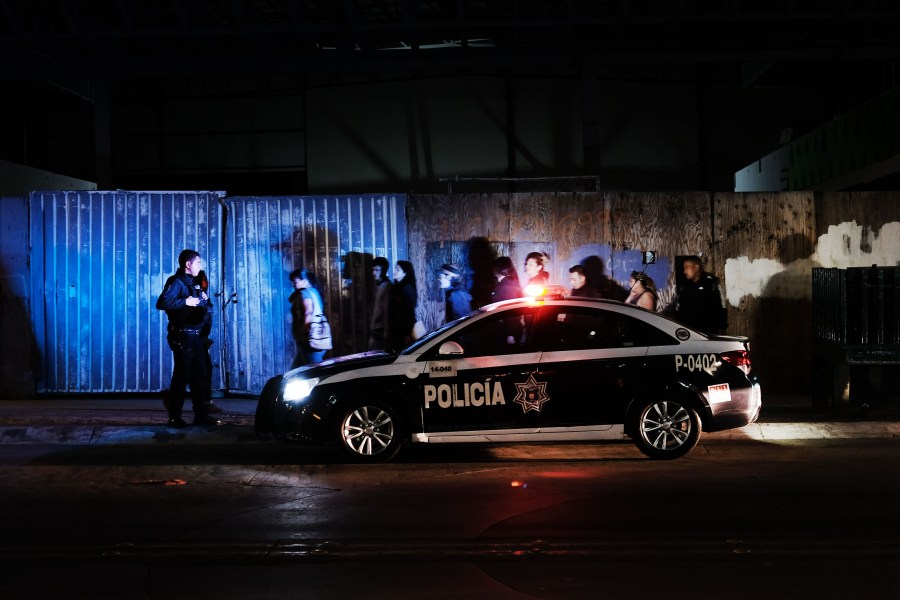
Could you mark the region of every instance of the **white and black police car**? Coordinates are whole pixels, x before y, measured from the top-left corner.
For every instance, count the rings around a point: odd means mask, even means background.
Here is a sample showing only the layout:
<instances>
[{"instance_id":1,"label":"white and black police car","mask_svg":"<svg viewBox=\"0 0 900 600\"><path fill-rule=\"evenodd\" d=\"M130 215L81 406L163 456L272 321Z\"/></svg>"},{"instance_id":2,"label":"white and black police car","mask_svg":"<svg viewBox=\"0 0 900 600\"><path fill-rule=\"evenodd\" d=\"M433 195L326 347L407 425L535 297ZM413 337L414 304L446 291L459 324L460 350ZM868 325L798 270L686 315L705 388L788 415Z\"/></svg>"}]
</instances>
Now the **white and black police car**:
<instances>
[{"instance_id":1,"label":"white and black police car","mask_svg":"<svg viewBox=\"0 0 900 600\"><path fill-rule=\"evenodd\" d=\"M335 358L287 372L268 381L259 398L255 421L257 434L315 442L336 441L353 460L368 462L387 461L406 443L579 441L631 439L645 455L657 459L681 458L697 444L702 430L709 432L740 427L755 421L761 410L761 390L752 377L747 338L703 335L661 315L617 301L544 296L493 303L427 334L399 353L371 352Z\"/></svg>"}]
</instances>

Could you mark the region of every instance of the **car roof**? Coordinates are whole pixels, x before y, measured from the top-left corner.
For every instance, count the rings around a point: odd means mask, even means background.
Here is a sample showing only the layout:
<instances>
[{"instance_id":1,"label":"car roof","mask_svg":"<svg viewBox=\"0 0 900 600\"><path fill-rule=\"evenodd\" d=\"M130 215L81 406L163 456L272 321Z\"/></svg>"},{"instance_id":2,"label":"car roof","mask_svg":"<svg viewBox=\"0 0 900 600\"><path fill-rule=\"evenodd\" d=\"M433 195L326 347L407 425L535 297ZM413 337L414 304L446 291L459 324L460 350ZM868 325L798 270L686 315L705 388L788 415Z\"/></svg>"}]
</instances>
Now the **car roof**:
<instances>
[{"instance_id":1,"label":"car roof","mask_svg":"<svg viewBox=\"0 0 900 600\"><path fill-rule=\"evenodd\" d=\"M491 311L501 308L520 306L549 305L574 306L583 305L593 305L619 307L628 310L636 310L649 315L657 314L632 304L627 304L621 301L603 298L581 297L576 296L556 297L546 297L525 297L501 301L486 305L480 310Z\"/></svg>"},{"instance_id":2,"label":"car roof","mask_svg":"<svg viewBox=\"0 0 900 600\"><path fill-rule=\"evenodd\" d=\"M616 300L602 298L545 296L543 297L524 297L500 301L486 305L459 319L430 332L400 352L401 355L416 354L431 346L436 336L441 337L447 332L480 320L494 313L521 308L560 307L584 307L605 309L637 319L657 328L683 343L689 340L693 343L704 343L715 340L721 342L743 343L747 338L739 336L710 336L690 328L666 315L654 312L635 305Z\"/></svg>"},{"instance_id":3,"label":"car roof","mask_svg":"<svg viewBox=\"0 0 900 600\"><path fill-rule=\"evenodd\" d=\"M481 314L491 313L500 310L505 310L523 307L546 306L578 306L610 309L617 313L626 314L635 318L652 323L656 326L671 332L681 328L691 331L695 338L709 337L689 328L665 315L651 311L638 306L611 299L582 297L553 297L525 297L501 301L483 306L475 312ZM463 317L463 322L468 320L472 317Z\"/></svg>"}]
</instances>

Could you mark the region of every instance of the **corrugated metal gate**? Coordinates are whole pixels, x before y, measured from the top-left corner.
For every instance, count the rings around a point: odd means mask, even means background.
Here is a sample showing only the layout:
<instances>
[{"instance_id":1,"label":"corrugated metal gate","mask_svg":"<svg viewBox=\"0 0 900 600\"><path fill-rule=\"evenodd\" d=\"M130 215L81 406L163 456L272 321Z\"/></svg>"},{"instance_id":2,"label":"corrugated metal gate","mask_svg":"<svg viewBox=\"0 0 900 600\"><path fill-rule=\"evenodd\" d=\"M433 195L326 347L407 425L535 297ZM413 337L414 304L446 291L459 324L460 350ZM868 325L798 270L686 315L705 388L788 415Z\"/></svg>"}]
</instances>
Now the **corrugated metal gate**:
<instances>
[{"instance_id":1,"label":"corrugated metal gate","mask_svg":"<svg viewBox=\"0 0 900 600\"><path fill-rule=\"evenodd\" d=\"M80 191L74 192L35 192L31 194L31 266L32 316L37 343L42 349L39 392L138 392L157 391L168 387L172 368L171 354L166 341L166 316L154 306L166 278L176 270L178 254L185 248L194 248L203 256L213 291L221 288L221 236L223 217L220 192L167 192ZM222 388L220 369L214 368L213 388Z\"/></svg>"},{"instance_id":2,"label":"corrugated metal gate","mask_svg":"<svg viewBox=\"0 0 900 600\"><path fill-rule=\"evenodd\" d=\"M17 399L31 397L34 393L37 346L33 337L28 308L30 301L29 269L26 254L29 245L28 232L28 202L26 197L1 197L0 202L0 398Z\"/></svg>"},{"instance_id":3,"label":"corrugated metal gate","mask_svg":"<svg viewBox=\"0 0 900 600\"><path fill-rule=\"evenodd\" d=\"M301 265L316 272L333 330L335 356L366 349L370 275L367 269L373 256L386 256L391 263L406 258L405 196L222 198L222 192L167 192L73 191L69 192L34 192L31 196L31 313L36 343L41 350L38 393L98 392L153 392L168 388L172 366L171 353L166 342L166 316L154 306L166 278L176 270L177 255L185 248L194 248L204 257L216 308L213 336L213 390L257 394L268 378L289 368L295 351L290 324L288 272Z\"/></svg>"},{"instance_id":4,"label":"corrugated metal gate","mask_svg":"<svg viewBox=\"0 0 900 600\"><path fill-rule=\"evenodd\" d=\"M334 347L329 355L337 356L365 350L367 342L367 310L372 280L368 268L373 256L384 256L393 264L407 255L405 195L359 195L335 197L234 197L225 200L228 212L225 245L225 311L223 321L226 325L224 343L227 390L234 393L258 393L269 378L289 368L295 352L291 330L289 298L292 291L287 275L295 268L304 267L316 273L334 336Z\"/></svg>"}]
</instances>

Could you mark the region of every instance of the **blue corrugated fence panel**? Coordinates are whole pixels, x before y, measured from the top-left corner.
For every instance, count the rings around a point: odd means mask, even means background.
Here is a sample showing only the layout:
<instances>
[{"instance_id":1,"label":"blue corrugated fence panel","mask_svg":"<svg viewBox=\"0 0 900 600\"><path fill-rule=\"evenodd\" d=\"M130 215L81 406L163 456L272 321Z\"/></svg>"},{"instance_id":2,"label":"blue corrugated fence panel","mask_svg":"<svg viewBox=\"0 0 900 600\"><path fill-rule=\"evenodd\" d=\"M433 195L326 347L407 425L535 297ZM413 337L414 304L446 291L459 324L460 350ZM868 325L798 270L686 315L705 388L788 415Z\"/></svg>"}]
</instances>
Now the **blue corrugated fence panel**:
<instances>
[{"instance_id":1,"label":"blue corrugated fence panel","mask_svg":"<svg viewBox=\"0 0 900 600\"><path fill-rule=\"evenodd\" d=\"M288 370L295 354L291 328L289 298L292 291L287 275L295 268L304 267L316 273L334 335L334 356L365 350L367 338L367 296L371 282L367 270L373 256L385 256L392 264L407 257L405 195L356 195L352 196L237 197L225 199L228 211L225 256L225 295L238 301L229 304L225 314L225 340L228 390L238 393L258 393L269 378Z\"/></svg>"},{"instance_id":2,"label":"blue corrugated fence panel","mask_svg":"<svg viewBox=\"0 0 900 600\"><path fill-rule=\"evenodd\" d=\"M33 396L35 389L35 370L38 365L30 307L32 297L30 272L27 250L30 240L28 199L24 197L2 197L0 201L0 398L25 398Z\"/></svg>"},{"instance_id":3,"label":"blue corrugated fence panel","mask_svg":"<svg viewBox=\"0 0 900 600\"><path fill-rule=\"evenodd\" d=\"M256 394L269 377L287 370L294 356L288 300L291 290L286 275L301 265L316 272L334 333L334 356L366 349L368 300L371 283L368 269L373 256L385 256L392 264L407 257L404 195L376 195L325 197L232 198L222 203L218 192L165 192L79 191L75 192L33 192L30 199L31 321L41 359L38 392L150 392L168 388L172 357L166 342L166 318L154 305L167 277L175 271L178 253L187 246L198 250L205 259L215 305L213 337L214 389ZM222 236L227 217L228 231Z\"/></svg>"},{"instance_id":4,"label":"blue corrugated fence panel","mask_svg":"<svg viewBox=\"0 0 900 600\"><path fill-rule=\"evenodd\" d=\"M178 253L187 246L198 250L204 258L212 289L221 284L221 234L223 218L219 192L72 191L68 192L32 192L32 232L39 232L32 255L33 290L41 289L42 295L32 301L47 326L38 338L43 358L42 378L38 387L41 392L150 392L168 388L172 366L171 355L166 342L166 316L155 308L155 302L167 277L175 272ZM214 369L213 388L222 388L220 370Z\"/></svg>"}]
</instances>

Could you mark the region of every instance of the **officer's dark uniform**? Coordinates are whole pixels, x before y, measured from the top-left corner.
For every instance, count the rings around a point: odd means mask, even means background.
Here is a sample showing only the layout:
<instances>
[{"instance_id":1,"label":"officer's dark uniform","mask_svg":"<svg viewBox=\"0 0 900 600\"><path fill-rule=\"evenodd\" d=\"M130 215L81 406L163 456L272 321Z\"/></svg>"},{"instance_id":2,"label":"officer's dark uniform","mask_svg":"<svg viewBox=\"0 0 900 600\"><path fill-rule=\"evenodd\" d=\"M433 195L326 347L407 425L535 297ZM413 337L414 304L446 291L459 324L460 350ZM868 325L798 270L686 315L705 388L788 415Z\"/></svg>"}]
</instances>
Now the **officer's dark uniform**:
<instances>
[{"instance_id":1,"label":"officer's dark uniform","mask_svg":"<svg viewBox=\"0 0 900 600\"><path fill-rule=\"evenodd\" d=\"M201 302L207 309L204 314L204 318L201 327L201 337L204 338L204 345L207 350L206 358L207 368L207 374L211 376L212 372L212 362L209 349L213 342L210 339L212 325L213 309L212 299L208 297L204 301L201 296ZM193 281L193 287L195 290L199 284L201 292L208 292L209 282L205 272L201 270L198 275Z\"/></svg>"},{"instance_id":2,"label":"officer's dark uniform","mask_svg":"<svg viewBox=\"0 0 900 600\"><path fill-rule=\"evenodd\" d=\"M722 301L718 279L709 273L703 272L697 282L685 281L677 292L677 304L675 314L676 319L688 326L707 334L716 334L719 330L727 327L726 314Z\"/></svg>"},{"instance_id":3,"label":"officer's dark uniform","mask_svg":"<svg viewBox=\"0 0 900 600\"><path fill-rule=\"evenodd\" d=\"M168 406L170 421L180 421L185 397L185 384L190 384L195 424L204 424L211 421L208 414L207 405L211 398L210 377L208 361L209 356L204 331L210 305L208 301L202 299L200 285L195 285L192 277L181 270L167 280L163 291L157 300L156 309L165 310L168 318L168 343L173 352L174 366L171 382ZM186 299L191 296L200 298L200 304L195 307L187 306Z\"/></svg>"}]
</instances>

